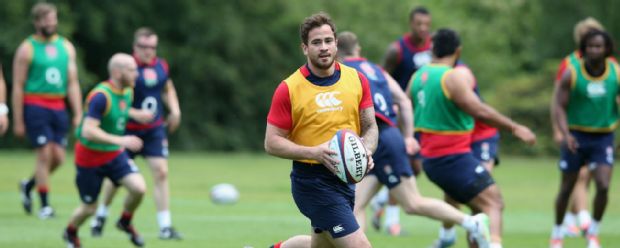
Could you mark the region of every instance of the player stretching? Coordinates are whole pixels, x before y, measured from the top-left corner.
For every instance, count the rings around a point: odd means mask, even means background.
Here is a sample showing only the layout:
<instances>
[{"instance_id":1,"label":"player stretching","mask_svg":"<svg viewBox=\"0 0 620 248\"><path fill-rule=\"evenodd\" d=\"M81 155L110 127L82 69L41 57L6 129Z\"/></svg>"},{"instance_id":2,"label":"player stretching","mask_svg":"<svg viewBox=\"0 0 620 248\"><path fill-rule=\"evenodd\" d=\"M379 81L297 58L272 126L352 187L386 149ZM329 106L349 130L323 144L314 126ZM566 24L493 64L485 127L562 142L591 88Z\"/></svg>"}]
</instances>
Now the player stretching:
<instances>
[{"instance_id":1,"label":"player stretching","mask_svg":"<svg viewBox=\"0 0 620 248\"><path fill-rule=\"evenodd\" d=\"M32 9L32 15L36 33L27 38L18 48L13 63L13 94L12 98L13 110L14 132L16 137L27 136L31 144L35 148L37 157L34 175L27 180L20 181L19 186L23 207L27 214L31 214L32 208L31 190L36 186L41 202L41 208L39 212L39 218L46 219L54 216L54 211L49 203L49 177L62 163L65 157L66 135L70 127L69 117L65 105L65 98L67 98L73 114L72 125L78 126L82 113L81 96L77 74L76 57L75 49L69 41L55 32L58 24L56 7L49 3L42 2L35 5Z\"/></svg>"},{"instance_id":2,"label":"player stretching","mask_svg":"<svg viewBox=\"0 0 620 248\"><path fill-rule=\"evenodd\" d=\"M173 239L181 239L181 236L172 225L171 216L169 208L168 159L168 142L166 132L166 126L169 132L174 132L179 125L181 113L175 88L168 72L168 65L164 59L156 57L156 50L158 42L158 36L149 28L140 28L135 32L133 45L134 57L138 66L139 75L136 81L134 92L133 108L149 111L155 115L155 119L151 122L143 124L131 118L127 125L127 135L137 135L144 143L143 149L135 152L129 150L129 155L132 159L137 155L143 155L151 169L154 181L154 197L157 209L157 219L160 229L159 238L164 240ZM102 236L103 228L108 212L108 208L117 189L107 179L104 184L104 198L102 203L98 208L96 215L91 224L91 232L93 236ZM164 104L168 107L169 113L166 123L164 123Z\"/></svg>"},{"instance_id":3,"label":"player stretching","mask_svg":"<svg viewBox=\"0 0 620 248\"><path fill-rule=\"evenodd\" d=\"M335 174L337 161L333 156L336 152L329 149L327 143L339 129L350 129L362 137L369 154L368 163L369 168L373 167L371 153L376 149L378 133L374 115L374 110L367 79L353 68L334 62L337 53L336 28L327 13L318 13L305 19L300 26L301 46L308 62L279 84L274 94L267 120L265 139L265 150L271 155L293 160L293 166L291 174L292 195L300 212L310 219L312 229L311 240L311 247L340 247L363 248L371 246L365 234L358 224L353 213L355 193L355 185L342 182Z\"/></svg>"},{"instance_id":4,"label":"player stretching","mask_svg":"<svg viewBox=\"0 0 620 248\"><path fill-rule=\"evenodd\" d=\"M433 38L433 59L431 64L424 66L415 73L408 88L409 93L414 105L415 126L421 132L421 154L425 159L423 163L424 170L430 180L441 188L448 195L453 199L470 207L473 212L484 212L490 216L491 248L501 247L501 232L503 203L500 191L489 173L474 156L471 151L471 135L474 125L474 117L494 126L509 130L517 137L529 144L535 144L535 135L526 127L512 121L481 101L474 91L474 83L473 76L469 70L454 67L461 53L460 39L455 31L447 29L440 29Z\"/></svg>"},{"instance_id":5,"label":"player stretching","mask_svg":"<svg viewBox=\"0 0 620 248\"><path fill-rule=\"evenodd\" d=\"M552 108L556 123L563 136L563 144L561 150L561 159L558 166L562 172L560 187L555 204L555 225L552 231L550 246L554 248L562 247L564 233L561 227L571 193L579 175L579 170L584 164L588 165L593 175L596 187L596 191L593 203L593 219L586 233L589 248L596 248L600 247L598 238L599 228L608 199L609 186L611 179L614 156L614 131L618 124L618 109L617 104L619 76L619 67L616 62L608 58L613 52L613 43L611 38L606 32L598 30L591 30L581 40L579 50L584 58L572 61L555 87L554 94L555 101Z\"/></svg>"},{"instance_id":6,"label":"player stretching","mask_svg":"<svg viewBox=\"0 0 620 248\"><path fill-rule=\"evenodd\" d=\"M137 74L136 63L129 54L115 54L109 61L108 68L110 76L110 80L99 83L88 95L85 103L87 108L82 121L76 132L78 140L75 146L76 182L82 204L74 211L64 232L63 238L69 247L81 247L77 232L82 223L96 211L98 198L104 178L108 178L116 185L123 185L128 191L124 204L123 212L115 226L128 234L132 243L137 246L143 246L144 242L131 223L132 218L143 197L146 187L143 177L138 173L138 169L129 157L124 149L135 151L142 149L142 140L132 135L124 135L126 122L129 115L145 122L152 120L152 114L130 108L133 96L132 88Z\"/></svg>"}]
</instances>

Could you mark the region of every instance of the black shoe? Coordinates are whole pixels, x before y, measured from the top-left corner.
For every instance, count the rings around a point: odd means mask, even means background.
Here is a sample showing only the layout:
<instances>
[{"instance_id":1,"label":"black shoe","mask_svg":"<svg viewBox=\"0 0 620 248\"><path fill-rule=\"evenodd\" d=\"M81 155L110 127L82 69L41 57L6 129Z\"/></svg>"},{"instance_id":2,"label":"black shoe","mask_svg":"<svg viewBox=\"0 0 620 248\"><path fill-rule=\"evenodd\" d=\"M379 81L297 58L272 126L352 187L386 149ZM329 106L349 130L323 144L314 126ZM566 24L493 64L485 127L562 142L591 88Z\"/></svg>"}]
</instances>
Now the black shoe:
<instances>
[{"instance_id":1,"label":"black shoe","mask_svg":"<svg viewBox=\"0 0 620 248\"><path fill-rule=\"evenodd\" d=\"M27 180L23 180L19 182L19 191L21 196L22 204L24 210L28 215L32 214L32 204L30 192L26 190Z\"/></svg>"},{"instance_id":2,"label":"black shoe","mask_svg":"<svg viewBox=\"0 0 620 248\"><path fill-rule=\"evenodd\" d=\"M64 233L63 234L63 239L67 245L68 248L79 248L81 247L79 238L78 237L76 233L76 235L72 235L65 229Z\"/></svg>"},{"instance_id":3,"label":"black shoe","mask_svg":"<svg viewBox=\"0 0 620 248\"><path fill-rule=\"evenodd\" d=\"M106 218L105 216L97 216L92 220L91 225L91 235L94 237L98 237L102 236L104 224L105 224Z\"/></svg>"},{"instance_id":4,"label":"black shoe","mask_svg":"<svg viewBox=\"0 0 620 248\"><path fill-rule=\"evenodd\" d=\"M178 240L182 240L182 237L180 233L176 231L174 227L168 227L160 229L159 238L163 240L171 240L173 239Z\"/></svg>"},{"instance_id":5,"label":"black shoe","mask_svg":"<svg viewBox=\"0 0 620 248\"><path fill-rule=\"evenodd\" d=\"M143 247L145 243L143 239L137 232L131 224L127 225L123 225L119 220L116 225L119 230L123 231L129 235L130 239L130 240L135 246L139 247Z\"/></svg>"}]
</instances>

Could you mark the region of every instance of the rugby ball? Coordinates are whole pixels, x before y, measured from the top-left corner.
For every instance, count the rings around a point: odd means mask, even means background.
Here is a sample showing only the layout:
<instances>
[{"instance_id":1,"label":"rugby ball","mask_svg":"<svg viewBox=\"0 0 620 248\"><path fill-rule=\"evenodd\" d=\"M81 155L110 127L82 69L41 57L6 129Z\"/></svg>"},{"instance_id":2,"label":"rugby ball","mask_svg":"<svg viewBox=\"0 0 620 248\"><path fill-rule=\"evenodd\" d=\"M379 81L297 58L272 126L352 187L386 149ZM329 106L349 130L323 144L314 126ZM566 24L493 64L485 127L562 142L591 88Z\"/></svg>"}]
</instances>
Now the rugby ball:
<instances>
[{"instance_id":1,"label":"rugby ball","mask_svg":"<svg viewBox=\"0 0 620 248\"><path fill-rule=\"evenodd\" d=\"M237 202L239 198L239 193L237 189L236 189L234 185L225 183L221 183L216 185L211 188L210 195L211 200L216 204L233 204Z\"/></svg>"},{"instance_id":2,"label":"rugby ball","mask_svg":"<svg viewBox=\"0 0 620 248\"><path fill-rule=\"evenodd\" d=\"M367 153L362 140L351 130L344 129L336 132L336 133L329 142L329 148L334 151L339 162L337 166L337 171L336 175L339 179L348 184L354 184L360 182L367 173L368 171L368 162Z\"/></svg>"}]
</instances>

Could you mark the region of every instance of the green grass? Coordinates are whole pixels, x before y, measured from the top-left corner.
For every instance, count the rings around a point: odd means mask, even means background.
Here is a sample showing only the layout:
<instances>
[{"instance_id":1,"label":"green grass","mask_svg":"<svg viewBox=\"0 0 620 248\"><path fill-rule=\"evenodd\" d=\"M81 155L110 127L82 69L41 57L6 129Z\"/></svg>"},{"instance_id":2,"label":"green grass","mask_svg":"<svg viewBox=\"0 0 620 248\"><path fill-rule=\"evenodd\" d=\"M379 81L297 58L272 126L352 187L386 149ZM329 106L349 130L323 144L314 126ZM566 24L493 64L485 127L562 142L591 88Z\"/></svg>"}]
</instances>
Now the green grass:
<instances>
[{"instance_id":1,"label":"green grass","mask_svg":"<svg viewBox=\"0 0 620 248\"><path fill-rule=\"evenodd\" d=\"M184 236L184 241L160 241L157 237L158 231L154 204L150 189L135 218L135 226L145 236L148 247L267 247L273 243L293 235L309 233L309 221L298 212L290 194L290 165L288 161L257 154L173 153L170 161L173 223ZM75 171L70 158L51 179L51 202L57 212L57 217L43 222L34 216L28 216L23 213L17 192L17 182L31 173L34 161L34 154L26 151L2 151L0 155L0 232L0 247L64 247L60 237L73 209L80 203L74 181ZM504 247L547 247L549 234L552 224L552 206L559 178L554 159L503 157L501 166L495 171L495 177L502 189L505 202ZM436 236L439 224L426 218L401 214L402 226L410 235L406 237L390 237L371 230L367 232L374 247L427 247ZM117 197L112 208L111 218L104 231L104 237L96 239L90 237L88 223L79 230L85 247L131 247L125 235L114 229L112 224L118 215L122 202L122 194ZM601 239L603 247L612 247L620 242L620 201L617 197L619 189L612 184L609 206L601 229ZM231 206L214 205L209 199L209 188L221 182L233 183L241 192L240 202ZM441 193L423 175L419 180L419 186L423 194L438 197ZM585 247L585 240L581 238L566 239L565 247ZM151 187L151 173L140 158L138 163ZM463 230L459 230L459 239L456 247L465 247ZM38 198L34 204L38 211Z\"/></svg>"}]
</instances>

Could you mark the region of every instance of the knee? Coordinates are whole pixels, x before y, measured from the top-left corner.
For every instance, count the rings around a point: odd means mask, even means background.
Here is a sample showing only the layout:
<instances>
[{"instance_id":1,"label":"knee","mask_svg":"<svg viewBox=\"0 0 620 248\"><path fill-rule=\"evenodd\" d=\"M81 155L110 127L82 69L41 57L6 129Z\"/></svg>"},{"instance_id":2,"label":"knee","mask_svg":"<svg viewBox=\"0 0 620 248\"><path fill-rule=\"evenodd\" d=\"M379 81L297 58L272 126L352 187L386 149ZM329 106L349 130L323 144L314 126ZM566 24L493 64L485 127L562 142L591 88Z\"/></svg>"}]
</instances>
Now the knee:
<instances>
[{"instance_id":1,"label":"knee","mask_svg":"<svg viewBox=\"0 0 620 248\"><path fill-rule=\"evenodd\" d=\"M421 197L411 197L407 204L405 204L401 207L403 207L403 211L409 215L416 215L420 213L421 209L421 205L425 199Z\"/></svg>"},{"instance_id":2,"label":"knee","mask_svg":"<svg viewBox=\"0 0 620 248\"><path fill-rule=\"evenodd\" d=\"M156 181L161 182L167 180L168 174L168 170L167 166L158 166L160 167L153 171L155 172L153 176L154 176Z\"/></svg>"},{"instance_id":3,"label":"knee","mask_svg":"<svg viewBox=\"0 0 620 248\"><path fill-rule=\"evenodd\" d=\"M96 211L97 207L97 204L95 203L93 204L87 204L83 205L83 212L89 216L94 215Z\"/></svg>"}]
</instances>

